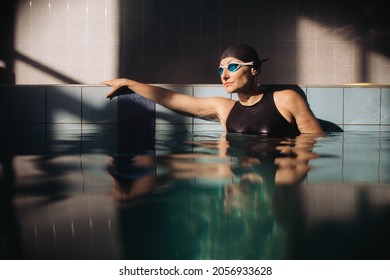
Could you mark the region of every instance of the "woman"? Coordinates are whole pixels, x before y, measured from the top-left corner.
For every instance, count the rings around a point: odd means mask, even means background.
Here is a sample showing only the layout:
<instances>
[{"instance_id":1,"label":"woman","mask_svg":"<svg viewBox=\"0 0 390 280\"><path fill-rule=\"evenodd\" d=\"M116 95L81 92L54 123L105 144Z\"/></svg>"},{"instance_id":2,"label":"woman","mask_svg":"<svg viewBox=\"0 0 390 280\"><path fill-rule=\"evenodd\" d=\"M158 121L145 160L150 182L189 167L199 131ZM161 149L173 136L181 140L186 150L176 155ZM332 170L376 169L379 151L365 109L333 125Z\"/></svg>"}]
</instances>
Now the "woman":
<instances>
[{"instance_id":1,"label":"woman","mask_svg":"<svg viewBox=\"0 0 390 280\"><path fill-rule=\"evenodd\" d=\"M237 93L238 101L220 97L199 98L182 94L163 88L141 83L127 79L114 79L100 83L112 87L111 91L107 94L107 98L112 98L117 95L117 90L123 87L127 87L132 91L167 108L200 117L217 117L227 132L234 133L261 134L273 136L295 136L301 133L322 133L323 131L318 121L310 109L305 99L296 91L289 89L277 91L270 91L260 86L257 81L262 62L254 49L246 44L236 44L225 50L221 56L220 65L218 69L222 83L228 93Z\"/></svg>"}]
</instances>

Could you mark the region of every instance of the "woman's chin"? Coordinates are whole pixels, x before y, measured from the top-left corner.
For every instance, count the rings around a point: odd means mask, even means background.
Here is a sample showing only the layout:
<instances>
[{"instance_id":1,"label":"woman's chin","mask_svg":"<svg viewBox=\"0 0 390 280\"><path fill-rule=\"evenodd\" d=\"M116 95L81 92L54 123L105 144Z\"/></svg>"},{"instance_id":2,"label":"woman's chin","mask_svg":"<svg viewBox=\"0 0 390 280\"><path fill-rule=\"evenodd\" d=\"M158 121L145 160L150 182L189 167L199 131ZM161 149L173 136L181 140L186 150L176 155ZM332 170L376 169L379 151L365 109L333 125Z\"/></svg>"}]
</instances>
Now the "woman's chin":
<instances>
[{"instance_id":1,"label":"woman's chin","mask_svg":"<svg viewBox=\"0 0 390 280\"><path fill-rule=\"evenodd\" d=\"M236 89L230 86L225 86L225 89L227 93L231 94L237 92L234 90Z\"/></svg>"}]
</instances>

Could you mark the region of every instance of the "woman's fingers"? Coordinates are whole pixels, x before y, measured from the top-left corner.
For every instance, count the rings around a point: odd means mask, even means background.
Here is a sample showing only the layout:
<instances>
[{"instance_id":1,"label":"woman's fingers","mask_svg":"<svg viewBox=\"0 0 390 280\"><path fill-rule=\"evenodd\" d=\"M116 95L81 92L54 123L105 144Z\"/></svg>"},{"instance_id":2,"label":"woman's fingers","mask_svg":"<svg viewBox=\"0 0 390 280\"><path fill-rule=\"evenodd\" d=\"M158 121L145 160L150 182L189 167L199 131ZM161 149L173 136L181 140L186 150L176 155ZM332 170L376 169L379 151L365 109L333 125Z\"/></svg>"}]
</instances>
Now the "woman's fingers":
<instances>
[{"instance_id":1,"label":"woman's fingers","mask_svg":"<svg viewBox=\"0 0 390 280\"><path fill-rule=\"evenodd\" d=\"M111 90L107 93L106 98L108 98L112 99L114 96L115 98L114 94L120 87L119 83L117 83L115 79L113 80L108 80L100 82L99 84L102 85L110 86L111 88Z\"/></svg>"}]
</instances>

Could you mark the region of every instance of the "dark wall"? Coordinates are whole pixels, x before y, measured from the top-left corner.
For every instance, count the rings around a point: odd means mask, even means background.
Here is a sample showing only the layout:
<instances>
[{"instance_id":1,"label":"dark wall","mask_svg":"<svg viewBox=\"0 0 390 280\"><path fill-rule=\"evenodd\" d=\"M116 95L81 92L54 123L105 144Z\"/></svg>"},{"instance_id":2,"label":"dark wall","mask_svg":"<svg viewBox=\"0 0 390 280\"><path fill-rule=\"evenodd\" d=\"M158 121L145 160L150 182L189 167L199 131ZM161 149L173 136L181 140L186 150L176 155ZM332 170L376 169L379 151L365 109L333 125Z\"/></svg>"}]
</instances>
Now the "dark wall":
<instances>
[{"instance_id":1,"label":"dark wall","mask_svg":"<svg viewBox=\"0 0 390 280\"><path fill-rule=\"evenodd\" d=\"M300 0L282 1L248 0L243 1L231 0L111 0L119 2L120 10L117 17L120 22L119 39L120 50L118 71L119 75L151 83L220 83L217 71L220 53L228 46L237 42L245 42L254 46L259 52L261 58L269 58L262 68L261 82L267 84L339 84L365 82L390 83L388 75L390 53L389 18L384 4L377 0L360 3L351 0L339 1ZM27 57L22 50L15 50L15 42L22 41L26 38L16 38L15 30L16 8L30 6L27 0L5 0L0 2L0 80L2 84L14 83L14 72L17 72L17 83L51 83L58 81L66 83L91 83L102 78L105 67L113 65L116 61L100 61L98 71L80 76L78 72L67 73L66 66L58 70L54 57L49 57L53 63L46 64L37 59L37 54L33 52ZM86 61L62 60L65 65L72 69L84 64L85 69L89 66ZM95 10L100 11L98 16L89 11L89 17L98 17L104 14L104 5L111 2L96 2ZM77 37L73 40L86 40L89 46L97 42L89 41L85 37L106 40L97 34L89 34ZM302 18L307 20L313 27L307 26L303 34L299 23ZM30 66L26 68L15 67L15 59ZM318 35L317 27L331 36L325 38ZM88 1L79 1L79 8L84 11ZM39 43L58 46L60 42L39 41ZM75 17L68 17L68 11L64 9L64 16L69 23ZM310 45L303 54L301 48L302 44ZM85 27L80 25L80 29L87 28L88 22L84 12ZM85 55L96 56L93 48ZM33 71L38 72L34 79L28 77ZM42 0L41 5L45 7L49 0ZM341 41L346 41L345 45L337 44ZM41 30L30 30L32 34ZM53 23L50 18L46 24ZM37 7L34 0L32 7Z\"/></svg>"},{"instance_id":2,"label":"dark wall","mask_svg":"<svg viewBox=\"0 0 390 280\"><path fill-rule=\"evenodd\" d=\"M264 66L262 78L265 83L295 83L299 78L296 72L302 66L298 60L296 43L300 40L297 36L297 18L304 17L319 23L345 40L357 40L363 47L363 54L356 58L361 66L355 82L367 81L367 75L364 71L367 62L364 53L376 50L386 57L390 57L389 38L389 20L382 3L376 0L358 4L354 1L316 1L310 0L282 1L266 1L248 0L244 1L228 0L201 0L197 1L175 0L157 0L131 1L121 1L124 12L124 21L121 32L122 38L120 75L153 83L220 83L216 69L219 63L219 55L224 48L236 42L246 42L252 45L259 51L261 58L271 58ZM313 35L313 39L318 46L325 43ZM331 59L324 57L324 61Z\"/></svg>"},{"instance_id":3,"label":"dark wall","mask_svg":"<svg viewBox=\"0 0 390 280\"><path fill-rule=\"evenodd\" d=\"M14 84L13 54L14 36L14 24L16 1L6 1L0 1L0 63L1 61L0 70L0 84Z\"/></svg>"}]
</instances>

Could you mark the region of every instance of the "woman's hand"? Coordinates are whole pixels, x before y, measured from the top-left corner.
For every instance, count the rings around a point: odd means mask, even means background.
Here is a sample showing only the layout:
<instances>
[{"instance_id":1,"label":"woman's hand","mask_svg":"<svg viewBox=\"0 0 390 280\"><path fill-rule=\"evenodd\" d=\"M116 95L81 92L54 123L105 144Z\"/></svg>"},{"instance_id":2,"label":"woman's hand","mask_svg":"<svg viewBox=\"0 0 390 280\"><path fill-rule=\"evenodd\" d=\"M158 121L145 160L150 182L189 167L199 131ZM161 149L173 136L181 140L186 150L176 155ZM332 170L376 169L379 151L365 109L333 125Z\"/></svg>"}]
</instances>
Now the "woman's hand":
<instances>
[{"instance_id":1,"label":"woman's hand","mask_svg":"<svg viewBox=\"0 0 390 280\"><path fill-rule=\"evenodd\" d=\"M108 97L111 101L111 99L120 95L131 93L133 92L129 91L129 87L131 84L131 80L126 79L122 78L117 79L108 80L98 83L101 85L111 86L111 90L106 96L107 99Z\"/></svg>"}]
</instances>

